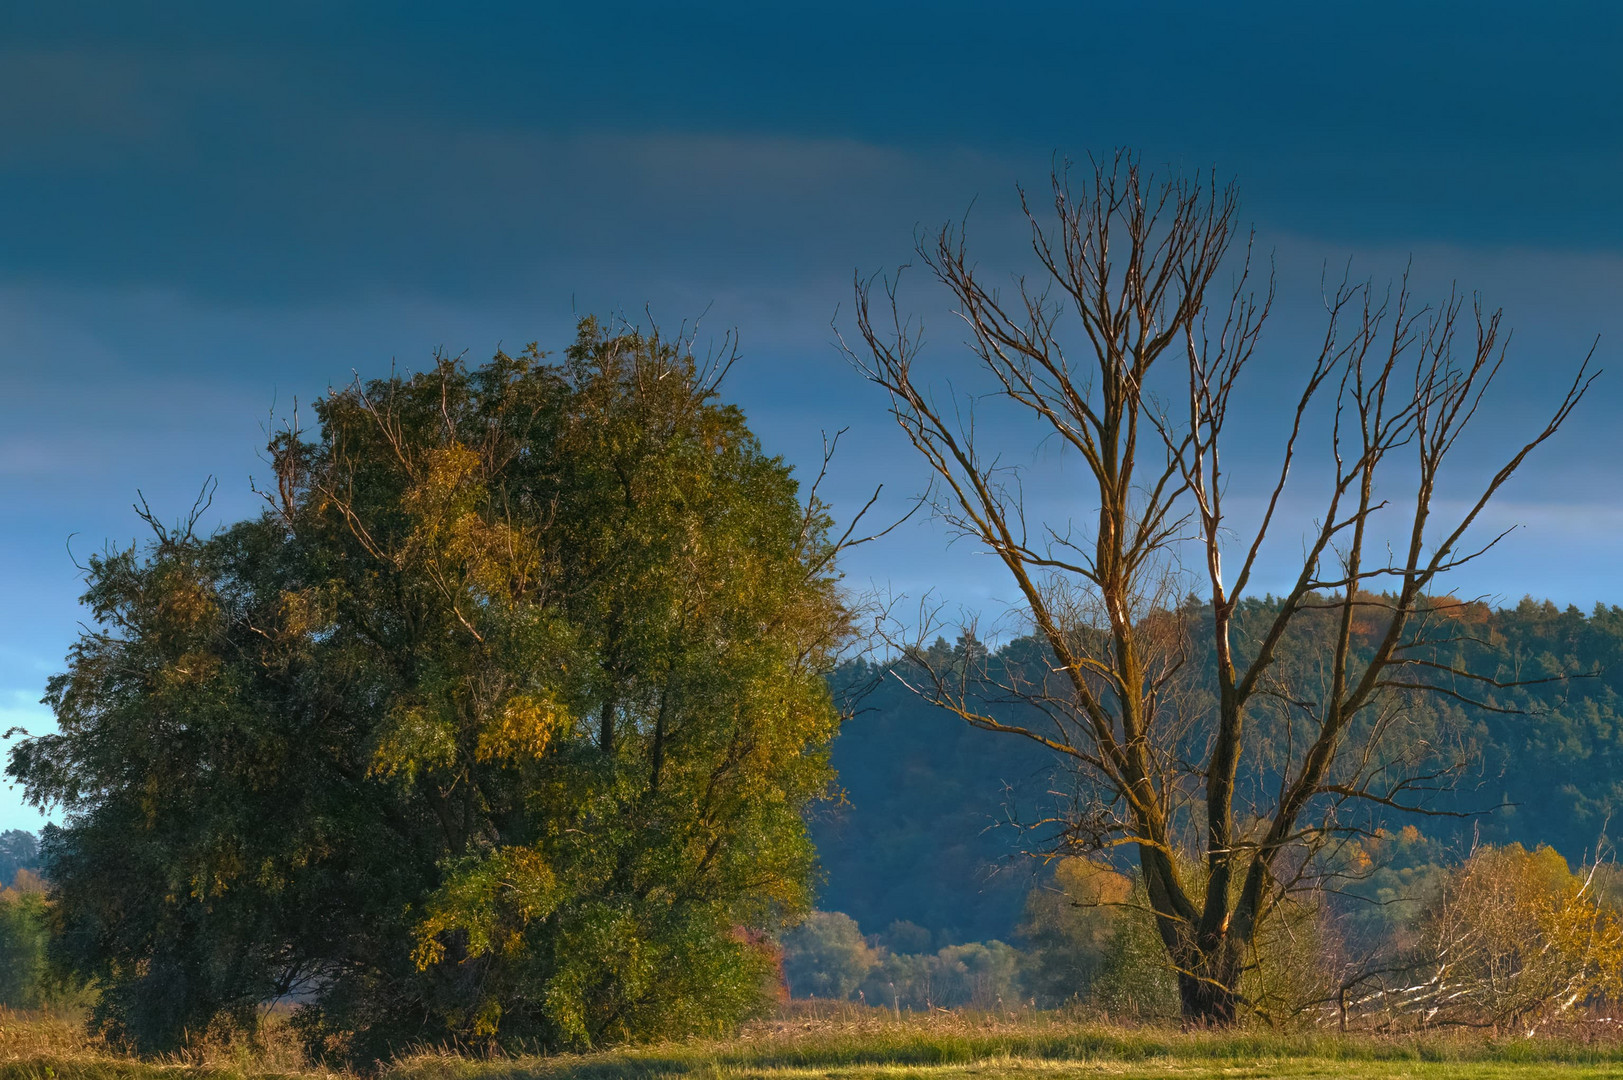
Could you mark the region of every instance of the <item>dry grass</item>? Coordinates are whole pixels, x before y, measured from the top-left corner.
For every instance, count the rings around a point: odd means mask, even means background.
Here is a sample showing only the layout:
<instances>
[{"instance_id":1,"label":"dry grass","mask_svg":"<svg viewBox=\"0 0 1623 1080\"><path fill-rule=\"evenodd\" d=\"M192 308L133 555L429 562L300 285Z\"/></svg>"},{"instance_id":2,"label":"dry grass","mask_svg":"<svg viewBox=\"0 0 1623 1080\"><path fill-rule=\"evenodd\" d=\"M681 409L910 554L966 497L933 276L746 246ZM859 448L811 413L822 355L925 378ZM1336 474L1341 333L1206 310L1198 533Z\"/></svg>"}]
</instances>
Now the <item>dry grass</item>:
<instances>
[{"instance_id":1,"label":"dry grass","mask_svg":"<svg viewBox=\"0 0 1623 1080\"><path fill-rule=\"evenodd\" d=\"M1322 1077L1375 1078L1538 1078L1623 1077L1623 1040L1559 1038L1501 1040L1471 1032L1392 1037L1256 1032L1186 1032L1160 1027L1128 1027L1057 1014L984 1015L944 1012L895 1015L879 1010L837 1005L816 1010L801 1008L750 1026L732 1040L671 1043L588 1054L478 1061L450 1054L422 1053L396 1062L389 1071L396 1080L807 1080L904 1080L993 1080L1018 1077L1183 1078Z\"/></svg>"},{"instance_id":2,"label":"dry grass","mask_svg":"<svg viewBox=\"0 0 1623 1080\"><path fill-rule=\"evenodd\" d=\"M21 1011L0 1008L0 1080L158 1080L162 1078L197 1080L256 1080L283 1077L313 1080L333 1074L307 1068L294 1042L274 1024L255 1047L224 1040L205 1040L194 1053L158 1059L141 1059L125 1054L86 1032L82 1016L71 1013Z\"/></svg>"},{"instance_id":3,"label":"dry grass","mask_svg":"<svg viewBox=\"0 0 1623 1080\"><path fill-rule=\"evenodd\" d=\"M1460 1080L1580 1080L1623 1077L1623 1041L1614 1037L1513 1039L1461 1033L1395 1037L1249 1032L1186 1032L1154 1027L1127 1027L1050 1013L997 1016L942 1012L896 1016L881 1010L826 1005L817 1009L800 1008L749 1026L735 1039L668 1043L587 1054L484 1059L438 1051L414 1053L384 1067L381 1080L912 1080L1046 1080L1062 1076L1119 1080L1267 1080L1273 1078ZM74 1017L0 1011L0 1080L271 1080L315 1080L333 1075L300 1064L290 1041L274 1032L253 1050L224 1042L183 1058L149 1061L128 1057L87 1036Z\"/></svg>"}]
</instances>

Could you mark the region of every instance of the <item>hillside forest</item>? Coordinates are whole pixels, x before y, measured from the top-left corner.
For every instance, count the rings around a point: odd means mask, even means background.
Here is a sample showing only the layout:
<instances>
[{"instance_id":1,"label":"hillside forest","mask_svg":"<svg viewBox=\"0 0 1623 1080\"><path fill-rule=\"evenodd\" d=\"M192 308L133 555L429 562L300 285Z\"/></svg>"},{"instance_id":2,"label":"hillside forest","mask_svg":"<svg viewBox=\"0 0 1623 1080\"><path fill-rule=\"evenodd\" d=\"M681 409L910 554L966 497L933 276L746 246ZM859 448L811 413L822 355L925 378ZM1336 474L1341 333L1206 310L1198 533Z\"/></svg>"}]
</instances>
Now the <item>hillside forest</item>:
<instances>
[{"instance_id":1,"label":"hillside forest","mask_svg":"<svg viewBox=\"0 0 1623 1080\"><path fill-rule=\"evenodd\" d=\"M860 661L840 669L836 683L862 696L830 748L842 796L814 812L811 827L826 878L817 903L827 913L790 934L789 983L798 993L917 1008L1034 1000L1050 1007L1077 998L1120 1010L1132 985L1161 986L1160 999L1140 997L1133 1007L1157 1015L1176 1014L1176 1001L1148 928L1102 901L1112 888L1124 897L1132 885L1131 866L1064 857L1053 836L1053 820L1066 789L1047 752L1023 740L990 736L923 700L900 681ZM1462 605L1484 655L1525 674L1578 676L1503 692L1490 709L1434 700L1417 703L1416 734L1443 735L1463 767L1425 802L1426 814L1388 815L1368 825L1342 856L1348 872L1316 895L1327 966L1316 978L1337 988L1387 942L1404 941L1449 875L1478 851L1515 848L1577 872L1601 864L1591 889L1623 904L1612 865L1617 808L1623 804L1623 731L1618 710L1623 683L1623 609L1602 605L1589 612L1526 598L1512 606ZM949 655L976 649L974 642L937 640L935 649Z\"/></svg>"}]
</instances>

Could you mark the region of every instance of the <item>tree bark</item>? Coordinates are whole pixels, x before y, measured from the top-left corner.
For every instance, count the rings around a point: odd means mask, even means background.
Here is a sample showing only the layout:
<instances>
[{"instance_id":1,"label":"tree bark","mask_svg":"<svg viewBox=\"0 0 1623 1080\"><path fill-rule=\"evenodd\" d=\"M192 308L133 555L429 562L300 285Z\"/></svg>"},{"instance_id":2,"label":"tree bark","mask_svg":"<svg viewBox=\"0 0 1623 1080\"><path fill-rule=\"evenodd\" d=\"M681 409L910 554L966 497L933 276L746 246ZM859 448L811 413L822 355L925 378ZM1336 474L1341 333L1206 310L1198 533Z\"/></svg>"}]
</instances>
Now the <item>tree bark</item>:
<instances>
[{"instance_id":1,"label":"tree bark","mask_svg":"<svg viewBox=\"0 0 1623 1080\"><path fill-rule=\"evenodd\" d=\"M1176 879L1173 861L1163 852L1147 847L1140 847L1140 861L1150 904L1156 915L1157 929L1177 977L1181 1022L1190 1027L1221 1027L1236 1022L1241 1002L1239 987L1243 936L1231 933L1231 918L1225 904L1214 922L1210 893L1205 906L1198 909Z\"/></svg>"},{"instance_id":2,"label":"tree bark","mask_svg":"<svg viewBox=\"0 0 1623 1080\"><path fill-rule=\"evenodd\" d=\"M1240 1002L1238 987L1239 964L1232 962L1228 954L1233 951L1225 945L1220 945L1216 955L1189 957L1192 963L1178 974L1181 1020L1186 1027L1225 1027L1237 1021Z\"/></svg>"}]
</instances>

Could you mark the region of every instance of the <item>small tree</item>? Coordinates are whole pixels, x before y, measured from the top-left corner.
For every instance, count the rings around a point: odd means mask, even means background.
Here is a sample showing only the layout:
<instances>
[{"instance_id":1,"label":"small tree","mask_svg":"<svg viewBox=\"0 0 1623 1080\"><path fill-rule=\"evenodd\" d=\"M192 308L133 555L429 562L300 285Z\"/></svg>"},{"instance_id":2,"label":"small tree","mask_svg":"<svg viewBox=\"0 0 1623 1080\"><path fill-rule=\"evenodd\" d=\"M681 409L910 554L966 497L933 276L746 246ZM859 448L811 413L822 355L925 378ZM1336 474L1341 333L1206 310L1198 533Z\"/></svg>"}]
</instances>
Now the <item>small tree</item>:
<instances>
[{"instance_id":1,"label":"small tree","mask_svg":"<svg viewBox=\"0 0 1623 1080\"><path fill-rule=\"evenodd\" d=\"M1429 1022L1511 1024L1533 1030L1589 999L1623 992L1623 919L1593 896L1590 877L1575 876L1559 853L1545 846L1529 853L1518 843L1499 848L1481 847L1451 873L1420 915L1421 938L1411 984L1375 999Z\"/></svg>"},{"instance_id":2,"label":"small tree","mask_svg":"<svg viewBox=\"0 0 1623 1080\"><path fill-rule=\"evenodd\" d=\"M49 977L46 951L50 932L48 903L43 882L28 869L17 870L13 883L0 891L0 1005L16 1009L38 1008L50 1001L52 988Z\"/></svg>"},{"instance_id":3,"label":"small tree","mask_svg":"<svg viewBox=\"0 0 1623 1080\"><path fill-rule=\"evenodd\" d=\"M1133 889L1133 880L1105 865L1078 856L1058 860L1052 879L1028 892L1019 933L1031 954L1026 976L1028 989L1043 1005L1060 1005L1087 994L1100 973L1116 936L1122 932L1124 914Z\"/></svg>"},{"instance_id":4,"label":"small tree","mask_svg":"<svg viewBox=\"0 0 1623 1080\"><path fill-rule=\"evenodd\" d=\"M783 935L783 968L791 995L801 998L814 997L829 1000L844 1000L854 993L880 958L867 944L857 923L847 915L837 912L812 912L801 925Z\"/></svg>"},{"instance_id":5,"label":"small tree","mask_svg":"<svg viewBox=\"0 0 1623 1080\"><path fill-rule=\"evenodd\" d=\"M1230 429L1256 422L1235 396L1268 316L1273 293L1253 294L1250 244L1236 252L1236 191L1183 177L1155 179L1124 153L1072 181L1068 169L1052 176L1052 216L1045 224L1021 192L1039 275L1002 291L985 281L958 228L919 242L917 256L954 297L970 350L998 400L1081 469L1075 504L1086 520L1028 518L1019 471L975 417L979 399L931 389L917 327L902 313L893 282L857 281L855 365L888 395L893 417L936 476L932 505L947 525L997 557L1015 587L1039 648L1028 662L940 663L905 640L910 663L898 669L920 693L978 727L1039 742L1072 771L1077 799L1064 818L1063 847L1082 852L1134 848L1187 1021L1227 1024L1238 1015L1242 974L1259 927L1361 804L1377 811L1410 809L1451 770L1408 732L1404 696L1429 690L1465 698L1500 674L1462 667L1449 649L1466 631L1450 620L1445 578L1498 539L1471 546L1472 526L1532 451L1556 432L1590 385L1586 360L1543 424L1515 444L1450 516L1438 500L1445 465L1505 360L1499 315L1451 296L1438 307L1416 306L1405 280L1394 296L1345 282L1329 295L1326 334L1304 363L1277 468L1258 478L1263 503L1254 520L1234 519L1227 504ZM1265 605L1252 596L1264 544L1280 515L1293 464L1315 442L1328 470L1317 515L1284 595ZM1214 282L1233 255L1234 287L1220 296ZM1013 701L1027 708L1014 717L988 703Z\"/></svg>"}]
</instances>

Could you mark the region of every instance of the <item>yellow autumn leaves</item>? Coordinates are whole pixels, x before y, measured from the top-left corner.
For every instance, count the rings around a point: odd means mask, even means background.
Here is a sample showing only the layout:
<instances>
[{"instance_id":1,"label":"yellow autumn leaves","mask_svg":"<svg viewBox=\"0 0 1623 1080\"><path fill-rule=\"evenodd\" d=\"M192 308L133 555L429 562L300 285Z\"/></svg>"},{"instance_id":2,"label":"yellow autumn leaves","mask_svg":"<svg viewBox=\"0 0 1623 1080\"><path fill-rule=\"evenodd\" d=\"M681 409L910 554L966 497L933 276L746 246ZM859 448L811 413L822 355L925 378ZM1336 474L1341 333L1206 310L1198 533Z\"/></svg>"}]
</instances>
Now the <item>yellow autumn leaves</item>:
<instances>
[{"instance_id":1,"label":"yellow autumn leaves","mask_svg":"<svg viewBox=\"0 0 1623 1080\"><path fill-rule=\"evenodd\" d=\"M1601 903L1593 891L1593 874L1574 875L1561 855L1546 846L1530 852L1518 844L1478 849L1452 873L1423 916L1423 964L1413 983L1392 995L1409 1007L1423 1009L1430 1020L1446 1020L1461 1015L1536 1026L1593 997L1623 994L1623 918L1613 906Z\"/></svg>"},{"instance_id":2,"label":"yellow autumn leaves","mask_svg":"<svg viewBox=\"0 0 1623 1080\"><path fill-rule=\"evenodd\" d=\"M401 567L414 566L425 571L454 604L522 594L536 578L541 562L535 539L528 532L480 511L487 494L483 474L487 464L479 453L458 441L446 447L427 449L413 471L415 480L403 495L401 504L414 526L395 557Z\"/></svg>"},{"instance_id":3,"label":"yellow autumn leaves","mask_svg":"<svg viewBox=\"0 0 1623 1080\"><path fill-rule=\"evenodd\" d=\"M499 708L491 709L472 733L474 758L479 762L517 765L542 758L558 734L571 726L572 715L548 693L538 692L512 695ZM373 775L402 778L410 782L432 769L449 767L458 762L463 734L443 710L419 704L401 704L390 713L390 721L373 755Z\"/></svg>"},{"instance_id":4,"label":"yellow autumn leaves","mask_svg":"<svg viewBox=\"0 0 1623 1080\"><path fill-rule=\"evenodd\" d=\"M507 846L479 860L464 873L451 875L429 904L425 917L417 926L413 962L423 971L445 959L444 932L462 930L466 952L472 956L513 953L523 947L523 928L544 916L557 903L556 877L542 856L531 847Z\"/></svg>"},{"instance_id":5,"label":"yellow autumn leaves","mask_svg":"<svg viewBox=\"0 0 1623 1080\"><path fill-rule=\"evenodd\" d=\"M476 759L481 762L518 762L542 757L557 734L569 725L570 719L567 713L549 694L518 694L509 699L501 710L493 714L479 733L475 753Z\"/></svg>"}]
</instances>

